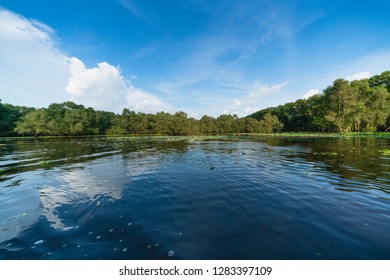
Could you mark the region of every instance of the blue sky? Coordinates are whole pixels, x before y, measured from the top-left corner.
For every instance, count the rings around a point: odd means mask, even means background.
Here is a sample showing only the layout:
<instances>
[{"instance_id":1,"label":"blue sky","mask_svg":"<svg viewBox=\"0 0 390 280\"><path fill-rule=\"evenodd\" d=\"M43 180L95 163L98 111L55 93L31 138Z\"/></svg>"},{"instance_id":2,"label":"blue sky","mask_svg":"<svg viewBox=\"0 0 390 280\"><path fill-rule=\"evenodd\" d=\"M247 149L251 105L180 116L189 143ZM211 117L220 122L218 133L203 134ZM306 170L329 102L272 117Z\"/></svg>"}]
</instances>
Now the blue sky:
<instances>
[{"instance_id":1,"label":"blue sky","mask_svg":"<svg viewBox=\"0 0 390 280\"><path fill-rule=\"evenodd\" d=\"M390 1L287 1L283 0L263 1L228 1L194 0L190 1L160 0L106 0L28 1L0 0L0 98L5 102L20 105L43 107L51 103L71 100L97 109L121 112L124 107L143 112L176 111L182 110L197 118L205 114L216 116L225 113L244 116L259 109L286 103L320 92L338 78L355 79L366 78L390 69Z\"/></svg>"}]
</instances>

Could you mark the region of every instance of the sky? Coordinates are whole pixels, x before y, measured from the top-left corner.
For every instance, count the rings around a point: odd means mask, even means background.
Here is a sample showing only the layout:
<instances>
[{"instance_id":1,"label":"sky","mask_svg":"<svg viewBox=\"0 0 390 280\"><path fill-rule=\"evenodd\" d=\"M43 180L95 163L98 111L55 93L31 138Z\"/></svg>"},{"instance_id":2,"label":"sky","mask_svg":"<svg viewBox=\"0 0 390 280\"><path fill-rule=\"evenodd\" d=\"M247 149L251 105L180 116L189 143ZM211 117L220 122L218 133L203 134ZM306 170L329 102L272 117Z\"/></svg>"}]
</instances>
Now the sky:
<instances>
[{"instance_id":1,"label":"sky","mask_svg":"<svg viewBox=\"0 0 390 280\"><path fill-rule=\"evenodd\" d=\"M320 93L336 79L341 78L350 80L366 78L390 69L390 0L359 1L269 0L226 1L214 0L60 0L56 1L42 0L26 1L0 0L0 98L2 102L38 108L70 100L87 107L119 113L125 108L139 112L151 113L184 111L191 117L199 118L204 115L235 114L245 116L258 110L283 104Z\"/></svg>"}]
</instances>

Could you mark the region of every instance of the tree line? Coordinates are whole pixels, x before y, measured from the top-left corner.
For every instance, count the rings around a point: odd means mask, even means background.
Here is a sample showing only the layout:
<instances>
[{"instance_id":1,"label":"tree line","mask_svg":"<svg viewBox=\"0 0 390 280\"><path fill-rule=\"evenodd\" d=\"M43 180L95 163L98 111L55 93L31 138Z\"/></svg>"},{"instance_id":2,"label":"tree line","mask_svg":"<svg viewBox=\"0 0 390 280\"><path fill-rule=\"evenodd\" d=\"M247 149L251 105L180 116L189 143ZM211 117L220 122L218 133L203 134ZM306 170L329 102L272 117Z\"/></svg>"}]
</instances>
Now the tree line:
<instances>
[{"instance_id":1,"label":"tree line","mask_svg":"<svg viewBox=\"0 0 390 280\"><path fill-rule=\"evenodd\" d=\"M99 111L70 102L59 103L54 103L45 108L38 109L16 106L8 104L0 104L0 122L1 136L41 136L45 135L54 136L104 135L127 135L146 134L169 135L177 136L182 135L209 134L244 133L270 133L282 130L283 125L278 121L277 117L267 114L260 120L252 118L238 118L237 115L229 115L225 114L216 118L209 116L204 116L199 120L189 117L185 112L177 112L173 114L161 112L155 114L137 113L125 108L121 114L116 114L111 112Z\"/></svg>"},{"instance_id":2,"label":"tree line","mask_svg":"<svg viewBox=\"0 0 390 280\"><path fill-rule=\"evenodd\" d=\"M381 74L374 76L369 79L356 80L351 82L341 79L335 80L332 85L326 88L322 94L315 95L307 99L302 99L276 107L261 110L250 115L251 118L261 119L266 115L270 114L276 116L283 124L283 132L365 132L388 131L390 127L390 71L386 71Z\"/></svg>"},{"instance_id":3,"label":"tree line","mask_svg":"<svg viewBox=\"0 0 390 280\"><path fill-rule=\"evenodd\" d=\"M74 102L54 103L45 108L32 108L0 103L0 136L39 136L43 135L64 136L93 135L132 135L139 134L182 135L210 134L294 132L347 132L351 131L364 132L385 131L390 129L390 71L385 71L380 75L376 75L369 79L359 80L350 82L342 79L337 80L320 94L276 107L264 109L244 118L240 118L236 115L223 114L217 117L204 116L198 120L190 117L185 112L177 112L173 114L161 112L155 114L137 113L126 108L119 114L87 108Z\"/></svg>"}]
</instances>

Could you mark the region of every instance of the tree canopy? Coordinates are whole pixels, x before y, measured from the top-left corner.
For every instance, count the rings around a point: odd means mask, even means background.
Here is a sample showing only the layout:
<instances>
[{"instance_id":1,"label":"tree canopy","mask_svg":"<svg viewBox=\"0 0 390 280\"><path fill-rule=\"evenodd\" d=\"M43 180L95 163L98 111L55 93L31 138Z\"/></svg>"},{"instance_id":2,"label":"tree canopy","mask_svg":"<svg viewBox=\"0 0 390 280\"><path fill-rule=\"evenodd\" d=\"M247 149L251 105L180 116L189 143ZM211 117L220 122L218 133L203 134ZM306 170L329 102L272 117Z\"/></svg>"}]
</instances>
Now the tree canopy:
<instances>
[{"instance_id":1,"label":"tree canopy","mask_svg":"<svg viewBox=\"0 0 390 280\"><path fill-rule=\"evenodd\" d=\"M261 110L248 116L260 120L267 114L271 114L277 117L283 124L283 131L288 132L349 132L353 131L360 132L371 132L388 130L390 125L390 71L385 71L380 75L376 75L369 79L358 80L350 82L342 79L338 79L330 86L325 89L322 94L315 95L307 99L302 99L272 108Z\"/></svg>"},{"instance_id":2,"label":"tree canopy","mask_svg":"<svg viewBox=\"0 0 390 280\"><path fill-rule=\"evenodd\" d=\"M295 132L348 132L352 131L365 132L386 131L390 129L390 71L386 71L370 78L351 82L341 79L335 81L320 94L315 95L307 99L302 99L272 108L263 109L244 118L240 118L236 115L224 114L217 117L203 116L198 120L190 117L184 112L169 113L163 112L152 114L131 111L126 108L119 114L96 110L79 105L73 102L55 103L51 104L46 108L30 108L0 103L0 136L35 136L46 135L65 136L88 135L118 135L151 134L172 135L176 136L202 134L253 133Z\"/></svg>"}]
</instances>

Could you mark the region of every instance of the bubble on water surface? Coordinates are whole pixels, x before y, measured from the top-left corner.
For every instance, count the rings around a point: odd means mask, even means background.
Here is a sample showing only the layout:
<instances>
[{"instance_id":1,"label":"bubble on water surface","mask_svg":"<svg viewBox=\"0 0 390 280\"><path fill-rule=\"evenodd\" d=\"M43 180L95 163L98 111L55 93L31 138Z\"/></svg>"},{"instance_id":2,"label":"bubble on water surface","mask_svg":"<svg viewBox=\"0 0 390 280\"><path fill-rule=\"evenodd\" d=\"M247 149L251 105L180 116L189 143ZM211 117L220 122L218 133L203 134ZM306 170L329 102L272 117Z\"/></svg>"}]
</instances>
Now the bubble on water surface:
<instances>
[{"instance_id":1,"label":"bubble on water surface","mask_svg":"<svg viewBox=\"0 0 390 280\"><path fill-rule=\"evenodd\" d=\"M35 242L34 245L40 245L44 243L44 240L39 240ZM12 246L12 243L11 244Z\"/></svg>"},{"instance_id":2,"label":"bubble on water surface","mask_svg":"<svg viewBox=\"0 0 390 280\"><path fill-rule=\"evenodd\" d=\"M173 252L175 251L170 250L168 253L168 257L173 257L175 253Z\"/></svg>"},{"instance_id":3,"label":"bubble on water surface","mask_svg":"<svg viewBox=\"0 0 390 280\"><path fill-rule=\"evenodd\" d=\"M110 229L109 231L110 233L113 232L113 229Z\"/></svg>"},{"instance_id":4,"label":"bubble on water surface","mask_svg":"<svg viewBox=\"0 0 390 280\"><path fill-rule=\"evenodd\" d=\"M125 248L121 251L126 252L127 250L127 248Z\"/></svg>"}]
</instances>

